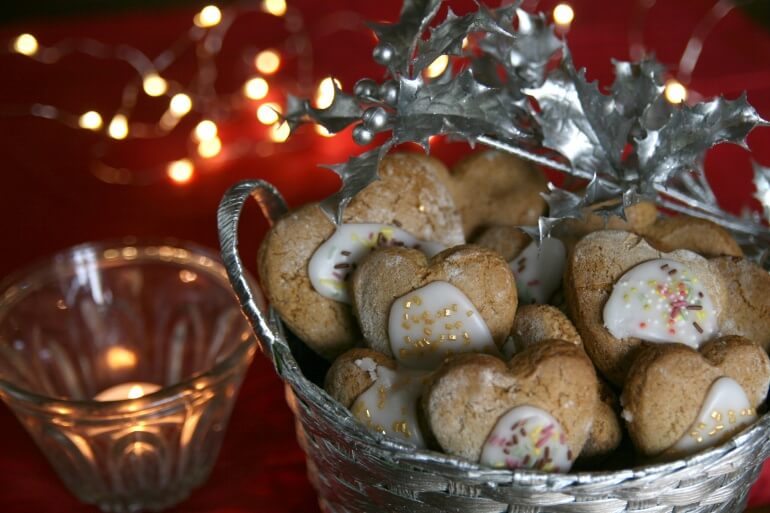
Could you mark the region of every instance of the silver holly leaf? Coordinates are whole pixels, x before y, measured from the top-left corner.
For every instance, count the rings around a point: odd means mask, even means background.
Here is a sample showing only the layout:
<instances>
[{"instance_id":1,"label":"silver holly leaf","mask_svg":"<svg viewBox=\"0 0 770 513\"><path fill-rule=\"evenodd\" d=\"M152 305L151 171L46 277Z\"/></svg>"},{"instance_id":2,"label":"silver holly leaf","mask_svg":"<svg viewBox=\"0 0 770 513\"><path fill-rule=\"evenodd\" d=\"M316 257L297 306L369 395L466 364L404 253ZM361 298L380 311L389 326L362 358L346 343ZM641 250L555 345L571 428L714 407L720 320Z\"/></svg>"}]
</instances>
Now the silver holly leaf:
<instances>
[{"instance_id":1,"label":"silver holly leaf","mask_svg":"<svg viewBox=\"0 0 770 513\"><path fill-rule=\"evenodd\" d=\"M393 138L398 143L412 141L427 146L429 136L439 134L450 134L457 135L471 142L480 135L491 134L506 140L532 141L532 134L522 129L522 120L528 115L516 103L515 99L509 97L505 90L488 87L475 79L471 70L467 68L445 83L427 83L420 77L413 79L401 78L397 110L398 114L393 121Z\"/></svg>"},{"instance_id":2,"label":"silver holly leaf","mask_svg":"<svg viewBox=\"0 0 770 513\"><path fill-rule=\"evenodd\" d=\"M355 97L345 93L334 84L334 97L333 101L329 107L324 109L315 109L306 101L306 111L309 118L313 121L323 126L331 133L336 133L342 130L351 124L360 120L364 111L359 100Z\"/></svg>"},{"instance_id":3,"label":"silver holly leaf","mask_svg":"<svg viewBox=\"0 0 770 513\"><path fill-rule=\"evenodd\" d=\"M509 43L513 41L513 28L509 21L506 26L505 21L510 19L509 12L513 12L514 6L508 6L491 11L480 4L479 9L459 18L450 8L444 21L439 25L431 30L430 36L426 41L418 42L418 54L413 64L412 78L418 75L441 55L462 55L463 40L471 33L478 32L484 32L488 34L494 34L503 39L507 39Z\"/></svg>"},{"instance_id":4,"label":"silver holly leaf","mask_svg":"<svg viewBox=\"0 0 770 513\"><path fill-rule=\"evenodd\" d=\"M669 117L673 107L664 97L663 93L665 88L663 80L665 69L654 57L648 57L639 62L629 62L613 60L615 75L615 80L611 88L612 95L616 103L617 110L627 118L636 120L632 129L634 137L643 137L647 129L659 129Z\"/></svg>"},{"instance_id":5,"label":"silver holly leaf","mask_svg":"<svg viewBox=\"0 0 770 513\"><path fill-rule=\"evenodd\" d=\"M285 113L282 117L288 124L292 133L300 126L304 124L308 121L308 111L309 103L308 101L290 94L287 94Z\"/></svg>"},{"instance_id":6,"label":"silver holly leaf","mask_svg":"<svg viewBox=\"0 0 770 513\"><path fill-rule=\"evenodd\" d=\"M419 40L440 8L442 0L404 0L398 22L390 24L373 23L369 25L378 37L378 47L374 52L381 52L380 62L386 65L393 77L409 74L409 67Z\"/></svg>"},{"instance_id":7,"label":"silver holly leaf","mask_svg":"<svg viewBox=\"0 0 770 513\"><path fill-rule=\"evenodd\" d=\"M752 162L753 172L753 182L756 188L754 196L761 204L764 210L765 215L765 219L770 220L770 167L765 167L754 161Z\"/></svg>"},{"instance_id":8,"label":"silver holly leaf","mask_svg":"<svg viewBox=\"0 0 770 513\"><path fill-rule=\"evenodd\" d=\"M562 41L556 37L553 25L549 24L543 13L531 14L519 9L515 12L519 22L515 39L507 51L503 64L508 71L517 78L521 87L536 87L541 85L545 77L546 66L555 53L562 48ZM501 42L499 38L495 38L497 42Z\"/></svg>"},{"instance_id":9,"label":"silver holly leaf","mask_svg":"<svg viewBox=\"0 0 770 513\"><path fill-rule=\"evenodd\" d=\"M719 143L728 142L747 148L745 138L754 127L768 125L748 102L745 93L736 100L727 100L723 97L691 106L684 105L675 109L663 127L657 130L648 130L645 138L636 140L636 152L638 157L640 178L646 187L658 184L665 186L671 177L680 172L696 168L700 165L707 150Z\"/></svg>"},{"instance_id":10,"label":"silver holly leaf","mask_svg":"<svg viewBox=\"0 0 770 513\"><path fill-rule=\"evenodd\" d=\"M338 225L342 223L342 216L344 209L357 193L379 178L378 173L380 162L390 148L390 143L386 144L354 157L349 158L345 163L333 165L321 166L332 170L341 178L342 186L337 192L323 200L320 204L322 210L332 222Z\"/></svg>"},{"instance_id":11,"label":"silver holly leaf","mask_svg":"<svg viewBox=\"0 0 770 513\"><path fill-rule=\"evenodd\" d=\"M535 115L543 133L543 145L564 155L574 167L588 172L622 178L622 157L632 122L617 111L614 99L601 93L596 82L587 82L584 70L576 71L565 46L565 55L559 67L551 71L541 86L523 90L538 101L540 112Z\"/></svg>"}]
</instances>

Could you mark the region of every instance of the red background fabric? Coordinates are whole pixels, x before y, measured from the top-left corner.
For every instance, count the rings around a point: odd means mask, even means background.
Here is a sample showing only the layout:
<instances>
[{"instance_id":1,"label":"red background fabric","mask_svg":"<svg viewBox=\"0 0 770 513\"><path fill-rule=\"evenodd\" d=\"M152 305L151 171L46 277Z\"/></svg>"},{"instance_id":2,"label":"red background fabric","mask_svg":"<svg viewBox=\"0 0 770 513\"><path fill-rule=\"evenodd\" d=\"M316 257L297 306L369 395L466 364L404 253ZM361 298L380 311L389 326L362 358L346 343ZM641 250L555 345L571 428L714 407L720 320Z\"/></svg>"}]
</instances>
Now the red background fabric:
<instances>
[{"instance_id":1,"label":"red background fabric","mask_svg":"<svg viewBox=\"0 0 770 513\"><path fill-rule=\"evenodd\" d=\"M126 236L171 236L216 248L215 210L222 193L237 180L262 177L277 185L292 206L320 198L336 189L337 180L330 171L318 169L316 164L340 162L357 150L347 132L326 140L307 130L285 144L261 143L254 154L216 166L183 187L172 185L159 170L141 172L149 186L125 186L102 183L90 173L90 152L98 136L49 121L27 117L0 117L0 163L3 179L0 188L0 276L56 251L81 242ZM284 402L282 385L264 356L258 355L244 383L219 459L208 482L172 511L210 513L280 513L317 511L315 496L306 478L303 455L295 443L291 415ZM92 109L111 114L118 104L121 86L134 75L124 64L75 56L47 66L19 55L1 55L0 105L50 103L77 113ZM303 13L314 47L314 78L335 75L347 91L362 76L381 77L383 72L369 59L374 40L359 18L394 20L400 2L359 2L355 0L290 0L291 7ZM717 26L708 39L691 87L707 97L722 92L732 99L744 90L762 116L770 119L770 33L735 10ZM0 410L0 511L51 512L95 511L69 494L4 404ZM69 37L90 37L108 43L129 43L153 56L170 45L190 24L195 9L178 8L166 11L39 22L0 27L0 46L20 32L32 32L44 46ZM568 37L577 65L589 67L589 76L607 84L613 79L609 58L628 59L628 34L635 2L574 0L576 18ZM286 36L282 20L256 13L238 22L224 43L217 86L223 91L234 91L251 75L243 57L254 49L280 45ZM712 4L712 0L683 0L654 6L645 25L645 41L663 63L675 66L693 28ZM752 199L750 155L738 146L722 146L708 154L706 169L724 206L737 213L746 205L758 208ZM130 167L184 157L189 130L197 119L193 114L171 135L158 142L127 143L113 155L113 162ZM253 263L257 245L267 225L251 206L245 210L241 239L246 262ZM267 131L254 120L253 109L221 127L223 142L246 134L256 142L264 140ZM756 160L770 167L770 129L758 129L748 138ZM770 467L752 491L752 505L770 504ZM291 91L298 72L289 60L275 80ZM466 148L440 145L434 151L450 163ZM168 72L183 82L193 62L189 57ZM148 119L156 119L164 108L150 100L141 108ZM469 8L470 1L455 2L458 12ZM550 10L556 2L542 1L541 7ZM329 14L342 11L349 14L331 19ZM274 87L273 99L281 100Z\"/></svg>"}]
</instances>

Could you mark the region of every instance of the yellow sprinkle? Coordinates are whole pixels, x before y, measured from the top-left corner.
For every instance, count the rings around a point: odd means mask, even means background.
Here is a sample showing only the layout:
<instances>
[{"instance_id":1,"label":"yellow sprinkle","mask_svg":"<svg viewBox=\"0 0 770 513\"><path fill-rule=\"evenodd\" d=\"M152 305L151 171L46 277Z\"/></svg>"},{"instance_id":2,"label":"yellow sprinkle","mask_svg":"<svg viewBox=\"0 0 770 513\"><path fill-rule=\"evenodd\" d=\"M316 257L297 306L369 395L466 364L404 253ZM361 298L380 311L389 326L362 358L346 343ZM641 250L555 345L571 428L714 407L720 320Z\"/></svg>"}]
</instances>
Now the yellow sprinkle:
<instances>
[{"instance_id":1,"label":"yellow sprinkle","mask_svg":"<svg viewBox=\"0 0 770 513\"><path fill-rule=\"evenodd\" d=\"M465 340L469 341L470 340L470 336L468 332L463 332L463 336Z\"/></svg>"},{"instance_id":2,"label":"yellow sprinkle","mask_svg":"<svg viewBox=\"0 0 770 513\"><path fill-rule=\"evenodd\" d=\"M345 286L343 282L335 280L329 279L320 279L319 282L322 285L328 286L339 290L344 290Z\"/></svg>"},{"instance_id":3,"label":"yellow sprinkle","mask_svg":"<svg viewBox=\"0 0 770 513\"><path fill-rule=\"evenodd\" d=\"M716 425L714 429L717 431L720 431L724 429L724 425L720 424L718 425Z\"/></svg>"},{"instance_id":4,"label":"yellow sprinkle","mask_svg":"<svg viewBox=\"0 0 770 513\"><path fill-rule=\"evenodd\" d=\"M699 436L699 432L697 431L692 431L690 434L691 437L696 438Z\"/></svg>"},{"instance_id":5,"label":"yellow sprinkle","mask_svg":"<svg viewBox=\"0 0 770 513\"><path fill-rule=\"evenodd\" d=\"M445 323L445 329L449 330L453 329L453 324L451 323Z\"/></svg>"},{"instance_id":6,"label":"yellow sprinkle","mask_svg":"<svg viewBox=\"0 0 770 513\"><path fill-rule=\"evenodd\" d=\"M448 317L448 316L452 315L452 310L448 309L444 309L443 314L443 315Z\"/></svg>"},{"instance_id":7,"label":"yellow sprinkle","mask_svg":"<svg viewBox=\"0 0 770 513\"><path fill-rule=\"evenodd\" d=\"M428 336L428 337L432 335L432 330L429 328L424 328L423 333L426 335L424 336Z\"/></svg>"},{"instance_id":8,"label":"yellow sprinkle","mask_svg":"<svg viewBox=\"0 0 770 513\"><path fill-rule=\"evenodd\" d=\"M728 413L728 418L730 423L732 424L736 423L736 416L734 411L733 410L729 410Z\"/></svg>"},{"instance_id":9,"label":"yellow sprinkle","mask_svg":"<svg viewBox=\"0 0 770 513\"><path fill-rule=\"evenodd\" d=\"M706 424L702 422L700 424L699 422L698 429L702 430L706 428Z\"/></svg>"},{"instance_id":10,"label":"yellow sprinkle","mask_svg":"<svg viewBox=\"0 0 770 513\"><path fill-rule=\"evenodd\" d=\"M717 432L716 430L711 430L713 431L708 432L708 435L713 437Z\"/></svg>"},{"instance_id":11,"label":"yellow sprinkle","mask_svg":"<svg viewBox=\"0 0 770 513\"><path fill-rule=\"evenodd\" d=\"M629 300L629 294L624 294L623 296L623 300L626 302L630 301Z\"/></svg>"},{"instance_id":12,"label":"yellow sprinkle","mask_svg":"<svg viewBox=\"0 0 770 513\"><path fill-rule=\"evenodd\" d=\"M457 336L455 335L449 335L449 340L453 340L451 341L457 340Z\"/></svg>"},{"instance_id":13,"label":"yellow sprinkle","mask_svg":"<svg viewBox=\"0 0 770 513\"><path fill-rule=\"evenodd\" d=\"M420 306L422 304L421 299L419 296L415 296L412 300L417 306Z\"/></svg>"},{"instance_id":14,"label":"yellow sprinkle","mask_svg":"<svg viewBox=\"0 0 770 513\"><path fill-rule=\"evenodd\" d=\"M377 405L379 409L384 409L387 398L387 390L384 386L380 386L378 390L378 403Z\"/></svg>"},{"instance_id":15,"label":"yellow sprinkle","mask_svg":"<svg viewBox=\"0 0 770 513\"><path fill-rule=\"evenodd\" d=\"M404 313L404 317L403 315L404 320L409 320L409 315L408 313Z\"/></svg>"},{"instance_id":16,"label":"yellow sprinkle","mask_svg":"<svg viewBox=\"0 0 770 513\"><path fill-rule=\"evenodd\" d=\"M402 325L403 328L407 330L411 329L411 324L407 323L408 322L403 322Z\"/></svg>"},{"instance_id":17,"label":"yellow sprinkle","mask_svg":"<svg viewBox=\"0 0 770 513\"><path fill-rule=\"evenodd\" d=\"M639 290L635 287L632 287L630 290L631 293L635 293Z\"/></svg>"},{"instance_id":18,"label":"yellow sprinkle","mask_svg":"<svg viewBox=\"0 0 770 513\"><path fill-rule=\"evenodd\" d=\"M406 301L404 306L408 309L411 308L412 304L412 302L410 301Z\"/></svg>"},{"instance_id":19,"label":"yellow sprinkle","mask_svg":"<svg viewBox=\"0 0 770 513\"><path fill-rule=\"evenodd\" d=\"M473 311L469 310L466 312L466 316L469 317L471 317L473 315Z\"/></svg>"},{"instance_id":20,"label":"yellow sprinkle","mask_svg":"<svg viewBox=\"0 0 770 513\"><path fill-rule=\"evenodd\" d=\"M458 306L457 304L453 304L452 303L451 308L454 312L457 312L458 310Z\"/></svg>"},{"instance_id":21,"label":"yellow sprinkle","mask_svg":"<svg viewBox=\"0 0 770 513\"><path fill-rule=\"evenodd\" d=\"M447 339L447 335L443 334L442 335L441 334L439 338L440 340L441 341L445 341Z\"/></svg>"},{"instance_id":22,"label":"yellow sprinkle","mask_svg":"<svg viewBox=\"0 0 770 513\"><path fill-rule=\"evenodd\" d=\"M455 329L459 329L462 328L463 325L461 321L457 321L456 323L455 321L454 327Z\"/></svg>"}]
</instances>

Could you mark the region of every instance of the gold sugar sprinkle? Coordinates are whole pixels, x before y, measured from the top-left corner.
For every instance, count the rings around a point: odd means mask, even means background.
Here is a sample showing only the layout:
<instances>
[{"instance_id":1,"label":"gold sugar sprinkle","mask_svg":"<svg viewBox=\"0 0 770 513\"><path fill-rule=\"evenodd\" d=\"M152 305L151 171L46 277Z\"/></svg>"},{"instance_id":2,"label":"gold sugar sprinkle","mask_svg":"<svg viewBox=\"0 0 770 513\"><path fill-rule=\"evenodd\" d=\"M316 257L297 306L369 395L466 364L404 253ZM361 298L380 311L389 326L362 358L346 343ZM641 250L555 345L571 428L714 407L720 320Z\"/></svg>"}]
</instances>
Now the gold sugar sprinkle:
<instances>
[{"instance_id":1,"label":"gold sugar sprinkle","mask_svg":"<svg viewBox=\"0 0 770 513\"><path fill-rule=\"evenodd\" d=\"M706 428L706 424L702 422L700 424L699 422L698 429L702 430Z\"/></svg>"},{"instance_id":2,"label":"gold sugar sprinkle","mask_svg":"<svg viewBox=\"0 0 770 513\"><path fill-rule=\"evenodd\" d=\"M473 315L473 311L469 310L466 312L466 316L469 317L471 317Z\"/></svg>"},{"instance_id":3,"label":"gold sugar sprinkle","mask_svg":"<svg viewBox=\"0 0 770 513\"><path fill-rule=\"evenodd\" d=\"M411 329L411 324L407 323L408 322L403 322L401 327L407 330Z\"/></svg>"},{"instance_id":4,"label":"gold sugar sprinkle","mask_svg":"<svg viewBox=\"0 0 770 513\"><path fill-rule=\"evenodd\" d=\"M699 432L697 431L692 431L690 434L691 437L693 438L697 438L699 436Z\"/></svg>"},{"instance_id":5,"label":"gold sugar sprinkle","mask_svg":"<svg viewBox=\"0 0 770 513\"><path fill-rule=\"evenodd\" d=\"M445 323L445 329L446 329L450 330L453 329L453 324L451 323Z\"/></svg>"},{"instance_id":6,"label":"gold sugar sprinkle","mask_svg":"<svg viewBox=\"0 0 770 513\"><path fill-rule=\"evenodd\" d=\"M378 390L378 403L377 405L379 409L384 409L387 398L387 391L385 387L384 386L380 386Z\"/></svg>"},{"instance_id":7,"label":"gold sugar sprinkle","mask_svg":"<svg viewBox=\"0 0 770 513\"><path fill-rule=\"evenodd\" d=\"M728 413L728 418L730 423L733 424L737 422L735 413L733 410L729 410Z\"/></svg>"},{"instance_id":8,"label":"gold sugar sprinkle","mask_svg":"<svg viewBox=\"0 0 770 513\"><path fill-rule=\"evenodd\" d=\"M431 329L426 327L427 328L424 328L423 332L425 335L426 336L430 336L432 335L432 331Z\"/></svg>"},{"instance_id":9,"label":"gold sugar sprinkle","mask_svg":"<svg viewBox=\"0 0 770 513\"><path fill-rule=\"evenodd\" d=\"M458 306L457 304L453 304L452 303L451 308L454 312L457 312L458 310Z\"/></svg>"},{"instance_id":10,"label":"gold sugar sprinkle","mask_svg":"<svg viewBox=\"0 0 770 513\"><path fill-rule=\"evenodd\" d=\"M451 341L457 340L457 336L455 335L449 335L449 340L453 340Z\"/></svg>"},{"instance_id":11,"label":"gold sugar sprinkle","mask_svg":"<svg viewBox=\"0 0 770 513\"><path fill-rule=\"evenodd\" d=\"M696 442L701 443L703 442L703 438L702 437L698 437L696 440Z\"/></svg>"},{"instance_id":12,"label":"gold sugar sprinkle","mask_svg":"<svg viewBox=\"0 0 770 513\"><path fill-rule=\"evenodd\" d=\"M463 335L463 337L466 341L470 341L470 336L468 332L464 332Z\"/></svg>"},{"instance_id":13,"label":"gold sugar sprinkle","mask_svg":"<svg viewBox=\"0 0 770 513\"><path fill-rule=\"evenodd\" d=\"M715 431L720 431L724 429L724 425L723 424L719 424L714 427Z\"/></svg>"},{"instance_id":14,"label":"gold sugar sprinkle","mask_svg":"<svg viewBox=\"0 0 770 513\"><path fill-rule=\"evenodd\" d=\"M445 341L447 339L447 335L443 334L439 336L440 340L441 341Z\"/></svg>"},{"instance_id":15,"label":"gold sugar sprinkle","mask_svg":"<svg viewBox=\"0 0 770 513\"><path fill-rule=\"evenodd\" d=\"M409 315L408 313L404 313L403 319L406 321L409 320Z\"/></svg>"},{"instance_id":16,"label":"gold sugar sprinkle","mask_svg":"<svg viewBox=\"0 0 770 513\"><path fill-rule=\"evenodd\" d=\"M456 329L460 329L463 325L461 321L457 321L456 323L455 321L454 328Z\"/></svg>"},{"instance_id":17,"label":"gold sugar sprinkle","mask_svg":"<svg viewBox=\"0 0 770 513\"><path fill-rule=\"evenodd\" d=\"M414 296L412 300L417 306L420 306L422 304L421 299L419 296Z\"/></svg>"},{"instance_id":18,"label":"gold sugar sprinkle","mask_svg":"<svg viewBox=\"0 0 770 513\"><path fill-rule=\"evenodd\" d=\"M404 306L405 306L406 309L410 309L412 305L412 302L410 301L406 301Z\"/></svg>"},{"instance_id":19,"label":"gold sugar sprinkle","mask_svg":"<svg viewBox=\"0 0 770 513\"><path fill-rule=\"evenodd\" d=\"M444 309L443 315L448 317L452 315L452 310L450 309Z\"/></svg>"}]
</instances>

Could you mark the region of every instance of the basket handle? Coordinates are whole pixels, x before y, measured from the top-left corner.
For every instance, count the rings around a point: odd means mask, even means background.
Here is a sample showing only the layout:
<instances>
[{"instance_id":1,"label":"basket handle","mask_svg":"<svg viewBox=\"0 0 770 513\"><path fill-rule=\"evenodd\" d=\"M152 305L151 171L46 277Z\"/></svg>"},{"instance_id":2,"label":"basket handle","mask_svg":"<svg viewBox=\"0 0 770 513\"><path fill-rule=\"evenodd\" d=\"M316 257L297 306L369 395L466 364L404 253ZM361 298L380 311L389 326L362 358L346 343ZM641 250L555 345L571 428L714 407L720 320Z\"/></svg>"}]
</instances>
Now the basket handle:
<instances>
[{"instance_id":1,"label":"basket handle","mask_svg":"<svg viewBox=\"0 0 770 513\"><path fill-rule=\"evenodd\" d=\"M258 339L263 351L276 363L274 348L277 343L286 345L259 305L256 299L259 295L254 293L251 283L246 277L238 250L238 225L243 206L249 197L255 198L263 214L272 226L278 218L287 211L285 200L273 185L263 180L248 180L237 183L225 193L218 207L217 222L222 259L230 282L235 292L241 307Z\"/></svg>"}]
</instances>

